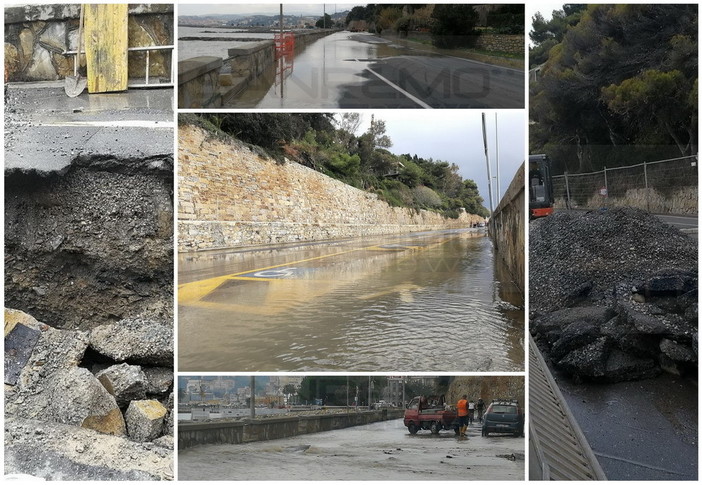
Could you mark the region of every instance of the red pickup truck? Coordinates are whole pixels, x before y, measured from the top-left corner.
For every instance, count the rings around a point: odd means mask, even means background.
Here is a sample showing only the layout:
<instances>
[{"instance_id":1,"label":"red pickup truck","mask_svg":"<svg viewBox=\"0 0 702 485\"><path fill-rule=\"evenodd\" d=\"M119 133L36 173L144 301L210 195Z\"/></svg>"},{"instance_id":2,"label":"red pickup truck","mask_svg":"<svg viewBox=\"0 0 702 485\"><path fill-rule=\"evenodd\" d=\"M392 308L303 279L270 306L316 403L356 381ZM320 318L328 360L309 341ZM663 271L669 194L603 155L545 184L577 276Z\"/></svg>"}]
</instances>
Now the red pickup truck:
<instances>
[{"instance_id":1,"label":"red pickup truck","mask_svg":"<svg viewBox=\"0 0 702 485\"><path fill-rule=\"evenodd\" d=\"M437 434L442 430L454 430L455 434L459 434L459 428L456 410L446 406L445 396L430 396L429 397L419 396L412 399L407 406L404 416L404 424L408 429L411 434L415 434L421 429L430 430L432 434Z\"/></svg>"}]
</instances>

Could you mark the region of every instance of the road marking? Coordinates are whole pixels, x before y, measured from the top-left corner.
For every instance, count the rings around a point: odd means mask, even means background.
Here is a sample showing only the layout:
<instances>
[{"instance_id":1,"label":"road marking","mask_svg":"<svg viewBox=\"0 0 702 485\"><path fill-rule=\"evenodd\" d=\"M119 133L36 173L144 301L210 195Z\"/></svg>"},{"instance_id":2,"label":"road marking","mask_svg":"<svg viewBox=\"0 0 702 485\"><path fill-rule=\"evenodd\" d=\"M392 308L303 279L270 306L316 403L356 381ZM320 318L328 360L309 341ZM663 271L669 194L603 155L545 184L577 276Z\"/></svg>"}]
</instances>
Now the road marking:
<instances>
[{"instance_id":1,"label":"road marking","mask_svg":"<svg viewBox=\"0 0 702 485\"><path fill-rule=\"evenodd\" d=\"M82 121L53 123L42 123L41 126L60 127L83 126L98 127L129 127L152 128L166 128L171 129L175 128L175 123L168 121L129 120L125 120L121 121Z\"/></svg>"},{"instance_id":2,"label":"road marking","mask_svg":"<svg viewBox=\"0 0 702 485\"><path fill-rule=\"evenodd\" d=\"M424 102L398 86L369 67L365 68L381 80L417 104L422 107L426 109L433 109L433 107ZM354 59L357 61L359 59Z\"/></svg>"},{"instance_id":3,"label":"road marking","mask_svg":"<svg viewBox=\"0 0 702 485\"><path fill-rule=\"evenodd\" d=\"M301 263L319 260L354 252L370 250L378 250L378 246L374 245L329 254L286 263L259 268L182 284L178 286L178 304L191 306L228 309L232 311L247 308L247 313L261 313L260 311L252 312L252 306L232 304L223 304L201 301L215 291L224 283L231 280L254 281L269 281L277 284L283 282L293 284L298 280L294 279L278 278L252 277L251 274L258 274L279 268L287 268ZM413 246L406 249L416 251L432 249L462 236L456 235L422 247ZM323 286L327 291L330 287L326 282ZM271 309L264 310L266 314L271 314ZM298 302L299 298L295 298L290 300ZM398 252L391 249L386 252Z\"/></svg>"}]
</instances>

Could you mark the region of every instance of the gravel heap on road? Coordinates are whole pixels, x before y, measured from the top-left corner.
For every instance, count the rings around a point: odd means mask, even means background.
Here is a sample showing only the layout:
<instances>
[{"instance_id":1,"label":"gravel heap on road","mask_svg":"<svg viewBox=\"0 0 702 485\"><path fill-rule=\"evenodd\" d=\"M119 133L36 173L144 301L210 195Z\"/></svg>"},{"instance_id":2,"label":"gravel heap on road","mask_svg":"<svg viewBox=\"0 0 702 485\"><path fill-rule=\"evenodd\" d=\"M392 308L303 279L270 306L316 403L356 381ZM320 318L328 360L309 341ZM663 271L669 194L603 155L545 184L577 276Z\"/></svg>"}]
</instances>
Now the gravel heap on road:
<instances>
[{"instance_id":1,"label":"gravel heap on road","mask_svg":"<svg viewBox=\"0 0 702 485\"><path fill-rule=\"evenodd\" d=\"M650 378L664 371L678 375L696 372L698 357L698 294L697 245L692 239L643 211L629 208L581 214L560 213L532 224L530 231L530 331L554 366L578 378L612 382Z\"/></svg>"},{"instance_id":2,"label":"gravel heap on road","mask_svg":"<svg viewBox=\"0 0 702 485\"><path fill-rule=\"evenodd\" d=\"M606 305L616 284L624 282L637 283L658 271L673 268L690 271L697 271L697 244L683 233L642 210L627 208L617 208L612 210L588 212L584 214L558 213L546 218L532 222L530 226L529 269L530 310L532 315L546 313L571 306L587 297L592 303L601 300Z\"/></svg>"}]
</instances>

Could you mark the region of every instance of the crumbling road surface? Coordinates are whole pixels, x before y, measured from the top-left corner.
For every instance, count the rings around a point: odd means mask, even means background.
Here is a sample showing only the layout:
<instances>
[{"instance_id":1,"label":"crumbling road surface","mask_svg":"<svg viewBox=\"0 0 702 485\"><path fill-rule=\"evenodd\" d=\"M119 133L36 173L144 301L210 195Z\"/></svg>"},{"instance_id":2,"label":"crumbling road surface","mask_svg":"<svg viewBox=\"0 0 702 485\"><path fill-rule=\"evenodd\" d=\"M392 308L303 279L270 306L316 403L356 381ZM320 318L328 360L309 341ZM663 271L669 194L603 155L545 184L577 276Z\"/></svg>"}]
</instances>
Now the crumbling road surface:
<instances>
[{"instance_id":1,"label":"crumbling road surface","mask_svg":"<svg viewBox=\"0 0 702 485\"><path fill-rule=\"evenodd\" d=\"M433 435L427 430L411 436L401 419L333 431L304 435L291 438L236 445L205 445L184 450L179 453L179 480L454 480L524 480L524 439L498 435L485 438L480 436L480 429L477 423L469 429L467 440L456 437L452 431Z\"/></svg>"},{"instance_id":2,"label":"crumbling road surface","mask_svg":"<svg viewBox=\"0 0 702 485\"><path fill-rule=\"evenodd\" d=\"M172 479L173 419L173 136L172 89L67 98L61 87L43 83L36 86L12 85L5 95L5 304L5 395L5 472L57 480Z\"/></svg>"}]
</instances>

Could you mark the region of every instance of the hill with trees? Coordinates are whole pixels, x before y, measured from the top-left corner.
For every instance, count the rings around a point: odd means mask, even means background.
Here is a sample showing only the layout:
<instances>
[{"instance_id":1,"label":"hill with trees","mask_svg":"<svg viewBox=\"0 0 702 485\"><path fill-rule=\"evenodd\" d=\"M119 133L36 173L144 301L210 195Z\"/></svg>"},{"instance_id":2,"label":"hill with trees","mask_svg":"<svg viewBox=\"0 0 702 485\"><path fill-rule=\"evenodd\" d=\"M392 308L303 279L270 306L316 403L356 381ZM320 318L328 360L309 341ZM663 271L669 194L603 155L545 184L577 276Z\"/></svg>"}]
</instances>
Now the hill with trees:
<instances>
[{"instance_id":1,"label":"hill with trees","mask_svg":"<svg viewBox=\"0 0 702 485\"><path fill-rule=\"evenodd\" d=\"M249 113L224 114L180 114L179 119L180 124L196 124L225 136L230 136L260 148L269 156L282 163L287 159L304 165L357 188L374 193L392 206L431 210L453 218L457 218L463 208L469 213L487 217L490 212L485 208L476 183L472 180L464 180L458 173L459 167L454 163L420 157L415 154L395 154L389 151L393 143L386 133L386 126L383 120L372 117L370 126L365 133L357 134L361 121L359 113L346 113L338 115L327 113Z\"/></svg>"},{"instance_id":2,"label":"hill with trees","mask_svg":"<svg viewBox=\"0 0 702 485\"><path fill-rule=\"evenodd\" d=\"M698 19L697 4L575 5L567 4L547 22L541 14L534 15L530 37L534 45L530 50L530 66L539 70L530 87L530 153L547 153L554 163L554 173L581 173L667 158L697 154L698 107L698 54L697 43Z\"/></svg>"}]
</instances>

